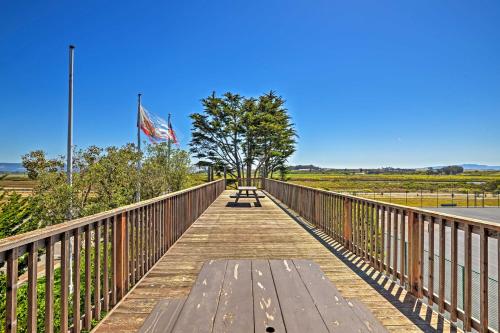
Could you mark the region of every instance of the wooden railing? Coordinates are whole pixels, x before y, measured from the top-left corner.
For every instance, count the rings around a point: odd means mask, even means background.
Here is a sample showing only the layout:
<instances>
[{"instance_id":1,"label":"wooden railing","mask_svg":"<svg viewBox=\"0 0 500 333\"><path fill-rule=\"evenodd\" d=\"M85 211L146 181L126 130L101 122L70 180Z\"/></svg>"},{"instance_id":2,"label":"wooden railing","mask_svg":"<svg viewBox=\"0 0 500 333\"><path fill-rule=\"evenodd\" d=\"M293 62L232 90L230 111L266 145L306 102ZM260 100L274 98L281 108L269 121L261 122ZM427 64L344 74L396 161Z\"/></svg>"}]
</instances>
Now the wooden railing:
<instances>
[{"instance_id":1,"label":"wooden railing","mask_svg":"<svg viewBox=\"0 0 500 333\"><path fill-rule=\"evenodd\" d=\"M27 257L27 332L37 332L37 288L39 277L43 275L45 279L43 320L45 332L52 332L56 329L61 332L88 330L128 292L148 271L170 247L203 212L225 189L224 180L218 180L213 182L98 214L0 240L0 264L6 263L6 292L6 309L6 332L17 332L17 307L18 287L21 283L18 278L18 266L20 259ZM56 268L60 278L60 284L57 289L60 302L58 315L60 327L54 328L55 274ZM45 259L44 271L37 274L39 253L44 253ZM60 269L54 263L54 251L60 248ZM71 277L74 284L72 294L69 289Z\"/></svg>"},{"instance_id":2,"label":"wooden railing","mask_svg":"<svg viewBox=\"0 0 500 333\"><path fill-rule=\"evenodd\" d=\"M265 179L263 188L270 194L354 253L364 258L371 266L396 280L417 298L423 298L440 312L446 314L452 322L456 322L466 331L473 329L483 332L498 332L500 315L498 303L499 299L500 255L499 251L500 237L500 221L495 223L434 212L426 210L355 197L269 179ZM496 274L496 278L490 278Z\"/></svg>"}]
</instances>

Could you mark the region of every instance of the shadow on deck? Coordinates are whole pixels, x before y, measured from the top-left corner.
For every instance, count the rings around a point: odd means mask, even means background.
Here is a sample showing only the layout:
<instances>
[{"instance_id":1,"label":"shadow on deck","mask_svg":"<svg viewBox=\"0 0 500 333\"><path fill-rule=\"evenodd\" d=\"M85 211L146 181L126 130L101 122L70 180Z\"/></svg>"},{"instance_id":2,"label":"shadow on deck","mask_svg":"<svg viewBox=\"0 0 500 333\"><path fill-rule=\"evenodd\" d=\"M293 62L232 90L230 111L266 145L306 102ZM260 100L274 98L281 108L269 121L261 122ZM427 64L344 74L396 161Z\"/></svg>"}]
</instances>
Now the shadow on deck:
<instances>
[{"instance_id":1,"label":"shadow on deck","mask_svg":"<svg viewBox=\"0 0 500 333\"><path fill-rule=\"evenodd\" d=\"M95 329L96 332L136 332L158 301L167 298L177 298L187 296L201 268L203 262L212 259L284 259L289 258L310 259L318 263L323 271L345 297L358 299L368 307L379 321L391 331L426 332L456 331L454 327L445 319L417 300L389 278L373 269L362 259L350 253L324 233L296 216L277 201L269 197L262 198L260 207L254 205L253 199L243 199L236 205L230 204L234 199L230 198L231 191L225 191L184 234L168 251L145 276L108 315Z\"/></svg>"}]
</instances>

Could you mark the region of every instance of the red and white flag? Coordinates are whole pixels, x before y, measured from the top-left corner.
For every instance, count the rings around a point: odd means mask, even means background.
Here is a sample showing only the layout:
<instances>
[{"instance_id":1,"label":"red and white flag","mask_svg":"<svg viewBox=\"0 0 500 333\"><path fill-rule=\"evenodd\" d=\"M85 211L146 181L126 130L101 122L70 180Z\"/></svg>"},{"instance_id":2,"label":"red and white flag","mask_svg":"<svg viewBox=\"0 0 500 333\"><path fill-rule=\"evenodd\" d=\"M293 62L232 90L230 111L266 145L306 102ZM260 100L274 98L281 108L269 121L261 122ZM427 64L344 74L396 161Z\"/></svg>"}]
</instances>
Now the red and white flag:
<instances>
[{"instance_id":1,"label":"red and white flag","mask_svg":"<svg viewBox=\"0 0 500 333\"><path fill-rule=\"evenodd\" d=\"M175 144L179 144L179 143L176 136L175 132L172 127L172 125L170 119L170 115L169 113L168 124L168 132L170 139Z\"/></svg>"},{"instance_id":2,"label":"red and white flag","mask_svg":"<svg viewBox=\"0 0 500 333\"><path fill-rule=\"evenodd\" d=\"M141 104L140 109L140 116L139 125L144 134L152 141L155 142L163 140L167 140L171 139L169 127L165 120L147 111Z\"/></svg>"}]
</instances>

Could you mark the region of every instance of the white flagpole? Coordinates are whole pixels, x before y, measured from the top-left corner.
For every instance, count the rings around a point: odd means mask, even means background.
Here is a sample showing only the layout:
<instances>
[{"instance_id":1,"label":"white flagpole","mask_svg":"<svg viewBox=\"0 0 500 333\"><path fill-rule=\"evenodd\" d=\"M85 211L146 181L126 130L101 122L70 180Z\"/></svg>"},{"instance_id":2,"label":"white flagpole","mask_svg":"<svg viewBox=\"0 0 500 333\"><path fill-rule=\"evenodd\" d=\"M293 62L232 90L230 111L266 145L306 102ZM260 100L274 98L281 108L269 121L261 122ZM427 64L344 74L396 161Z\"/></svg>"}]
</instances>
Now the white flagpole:
<instances>
[{"instance_id":1,"label":"white flagpole","mask_svg":"<svg viewBox=\"0 0 500 333\"><path fill-rule=\"evenodd\" d=\"M67 181L70 186L72 185L72 171L73 157L72 153L73 137L73 78L74 50L74 46L70 44L69 49L69 88L68 111L68 126L67 149Z\"/></svg>"},{"instance_id":2,"label":"white flagpole","mask_svg":"<svg viewBox=\"0 0 500 333\"><path fill-rule=\"evenodd\" d=\"M140 123L141 103L141 98L142 94L140 92L138 95L138 99L137 120L137 143L139 155L141 152L141 141L140 130L141 132ZM140 179L137 180L136 203L140 201L140 192L141 188L140 183ZM140 172L141 168L141 162L140 157L137 163L137 169L138 173Z\"/></svg>"},{"instance_id":3,"label":"white flagpole","mask_svg":"<svg viewBox=\"0 0 500 333\"><path fill-rule=\"evenodd\" d=\"M68 126L67 149L67 182L70 187L72 186L72 181L73 153L72 149L73 147L73 81L74 59L74 51L75 47L71 44L69 47L69 82L68 105ZM74 241L72 237L70 237L69 248L69 294L73 293L74 284L73 277L73 245ZM72 213L72 204L70 201L70 205L68 213L68 220L71 220L73 216Z\"/></svg>"}]
</instances>

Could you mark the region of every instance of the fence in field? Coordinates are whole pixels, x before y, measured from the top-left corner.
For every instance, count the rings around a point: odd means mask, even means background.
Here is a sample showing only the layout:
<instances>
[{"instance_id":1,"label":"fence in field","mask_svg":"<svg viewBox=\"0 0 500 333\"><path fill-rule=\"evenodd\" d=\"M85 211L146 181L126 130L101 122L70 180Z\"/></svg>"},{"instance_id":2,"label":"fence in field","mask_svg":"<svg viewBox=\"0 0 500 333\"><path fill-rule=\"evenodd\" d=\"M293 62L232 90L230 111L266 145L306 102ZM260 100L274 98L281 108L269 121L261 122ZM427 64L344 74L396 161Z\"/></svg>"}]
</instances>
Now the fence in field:
<instances>
[{"instance_id":1,"label":"fence in field","mask_svg":"<svg viewBox=\"0 0 500 333\"><path fill-rule=\"evenodd\" d=\"M374 191L370 192L362 191L341 191L340 193L353 195L386 202L398 204L408 205L416 207L439 207L443 206L464 207L500 207L500 192L467 192L463 193L439 191L431 192L427 191L405 192L380 192Z\"/></svg>"},{"instance_id":2,"label":"fence in field","mask_svg":"<svg viewBox=\"0 0 500 333\"><path fill-rule=\"evenodd\" d=\"M184 232L225 189L224 179L202 185L91 216L52 226L0 240L0 264L6 263L6 303L5 332L16 332L18 324L18 290L21 284L18 279L20 264L27 262L27 327L22 328L29 332L37 332L37 322L43 323L45 332L79 332L83 329L87 331L129 291L148 271ZM37 273L38 267L38 259L40 252L45 254L43 293L37 292L41 280ZM57 268L57 280L54 256L56 245L61 251L60 268ZM37 298L39 294L44 297L44 314L37 310ZM57 315L59 327L54 327L54 319ZM73 292L69 290L71 278L73 282ZM59 303L55 305L55 297Z\"/></svg>"},{"instance_id":3,"label":"fence in field","mask_svg":"<svg viewBox=\"0 0 500 333\"><path fill-rule=\"evenodd\" d=\"M499 330L499 263L500 224L471 219L337 193L269 179L265 179L262 186L266 191L298 214L345 246L349 250L362 257L376 269L392 277L417 298L424 299L432 306L468 331L474 329L483 332L494 332Z\"/></svg>"}]
</instances>

